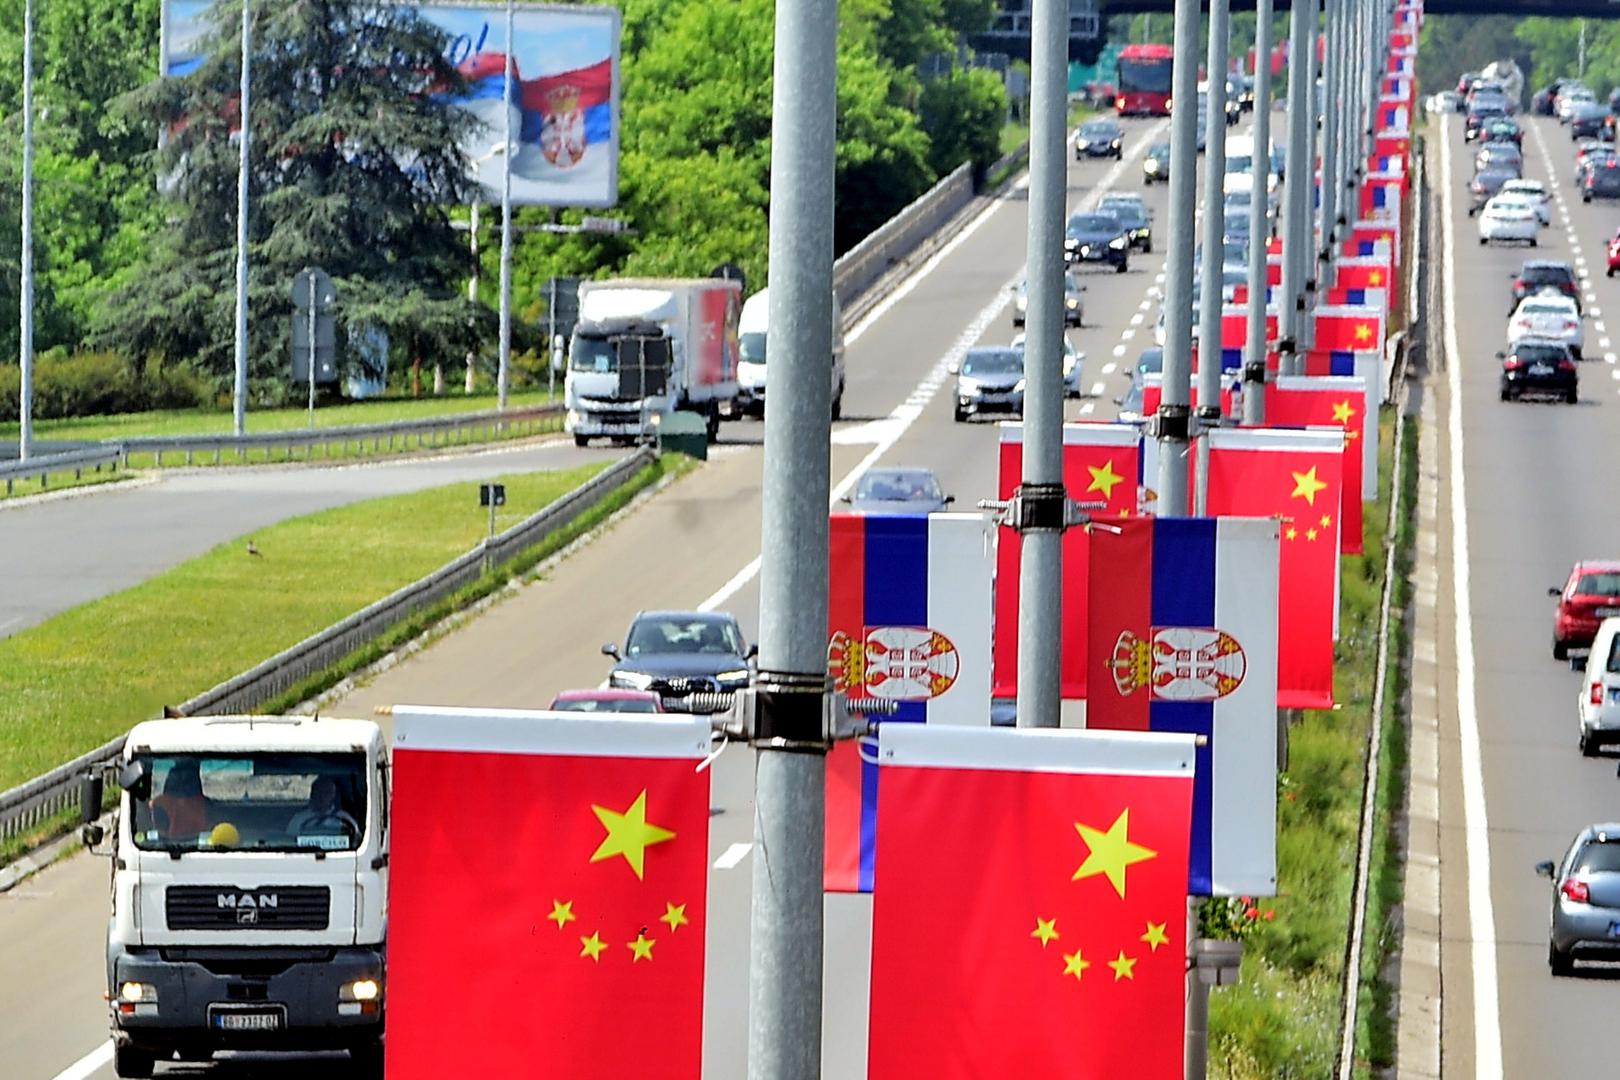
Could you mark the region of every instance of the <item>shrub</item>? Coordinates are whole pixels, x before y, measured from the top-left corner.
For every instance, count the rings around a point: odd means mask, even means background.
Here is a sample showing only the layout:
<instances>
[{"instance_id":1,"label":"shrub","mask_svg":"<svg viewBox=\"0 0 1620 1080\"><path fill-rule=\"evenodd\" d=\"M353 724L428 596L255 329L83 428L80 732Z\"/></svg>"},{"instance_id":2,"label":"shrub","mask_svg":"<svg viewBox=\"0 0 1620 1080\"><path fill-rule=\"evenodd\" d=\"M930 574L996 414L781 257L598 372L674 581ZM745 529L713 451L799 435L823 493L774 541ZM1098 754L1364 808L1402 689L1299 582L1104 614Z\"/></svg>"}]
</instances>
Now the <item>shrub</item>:
<instances>
[{"instance_id":1,"label":"shrub","mask_svg":"<svg viewBox=\"0 0 1620 1080\"><path fill-rule=\"evenodd\" d=\"M212 404L213 394L209 382L190 369L174 365L149 367L143 372L133 372L124 359L113 353L100 352L61 357L43 354L36 362L33 380L33 402L35 419L57 419L147 411L155 409L187 409ZM21 373L17 366L0 367L0 423L19 420Z\"/></svg>"}]
</instances>

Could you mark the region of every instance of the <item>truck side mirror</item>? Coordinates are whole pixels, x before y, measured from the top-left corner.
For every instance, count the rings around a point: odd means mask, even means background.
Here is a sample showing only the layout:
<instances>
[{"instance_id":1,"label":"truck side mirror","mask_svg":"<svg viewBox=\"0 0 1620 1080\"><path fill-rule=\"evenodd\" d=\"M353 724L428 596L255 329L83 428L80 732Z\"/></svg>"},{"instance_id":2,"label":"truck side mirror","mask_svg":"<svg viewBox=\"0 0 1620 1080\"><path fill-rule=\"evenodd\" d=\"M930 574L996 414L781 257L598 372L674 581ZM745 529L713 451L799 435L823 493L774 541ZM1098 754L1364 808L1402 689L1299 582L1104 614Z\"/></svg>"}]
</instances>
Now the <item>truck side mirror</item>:
<instances>
[{"instance_id":1,"label":"truck side mirror","mask_svg":"<svg viewBox=\"0 0 1620 1080\"><path fill-rule=\"evenodd\" d=\"M744 658L748 660L756 659L759 651L759 647L757 643L753 643L748 646Z\"/></svg>"},{"instance_id":2,"label":"truck side mirror","mask_svg":"<svg viewBox=\"0 0 1620 1080\"><path fill-rule=\"evenodd\" d=\"M144 800L150 798L152 779L150 763L143 760L135 760L125 764L120 770L118 778L119 786L134 798Z\"/></svg>"},{"instance_id":3,"label":"truck side mirror","mask_svg":"<svg viewBox=\"0 0 1620 1080\"><path fill-rule=\"evenodd\" d=\"M608 656L617 661L621 660L621 655L617 646L612 643L606 643L601 648L601 654Z\"/></svg>"},{"instance_id":4,"label":"truck side mirror","mask_svg":"<svg viewBox=\"0 0 1620 1080\"><path fill-rule=\"evenodd\" d=\"M81 777L79 788L81 807L81 824L93 824L100 817L103 798L104 782L100 772L93 771Z\"/></svg>"}]
</instances>

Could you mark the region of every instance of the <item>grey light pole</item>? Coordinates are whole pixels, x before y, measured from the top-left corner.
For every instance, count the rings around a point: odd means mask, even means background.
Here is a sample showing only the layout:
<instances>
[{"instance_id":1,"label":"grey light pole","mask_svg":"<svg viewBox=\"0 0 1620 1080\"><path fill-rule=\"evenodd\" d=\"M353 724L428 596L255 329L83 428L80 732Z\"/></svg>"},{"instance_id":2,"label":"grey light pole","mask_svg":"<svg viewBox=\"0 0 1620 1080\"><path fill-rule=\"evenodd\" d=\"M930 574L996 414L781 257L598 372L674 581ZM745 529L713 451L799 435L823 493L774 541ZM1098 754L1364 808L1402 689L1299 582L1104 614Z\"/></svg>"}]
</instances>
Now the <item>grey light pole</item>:
<instances>
[{"instance_id":1,"label":"grey light pole","mask_svg":"<svg viewBox=\"0 0 1620 1080\"><path fill-rule=\"evenodd\" d=\"M1156 513L1164 518L1188 515L1188 452L1190 428L1192 245L1172 242L1167 253L1165 293L1166 323L1161 404L1153 425L1161 453ZM1200 0L1176 0L1173 51L1169 236L1190 237L1195 234L1197 95L1196 85L1201 54L1198 41Z\"/></svg>"},{"instance_id":2,"label":"grey light pole","mask_svg":"<svg viewBox=\"0 0 1620 1080\"><path fill-rule=\"evenodd\" d=\"M515 155L512 126L513 86L515 78L514 51L514 6L512 0L507 0L505 15L505 58L503 88L505 107L502 164L502 221L500 267L498 391L497 407L504 410L508 406L510 375L511 329L511 284L513 233L511 191L512 160Z\"/></svg>"},{"instance_id":3,"label":"grey light pole","mask_svg":"<svg viewBox=\"0 0 1620 1080\"><path fill-rule=\"evenodd\" d=\"M1269 195L1272 76L1271 68L1273 0L1256 0L1257 23L1255 49L1256 61L1253 141L1256 158L1256 187L1259 197L1250 200L1250 244L1248 270L1247 333L1244 364L1243 423L1253 425L1263 424L1265 415L1264 401L1267 357L1266 326L1268 301L1267 214Z\"/></svg>"},{"instance_id":4,"label":"grey light pole","mask_svg":"<svg viewBox=\"0 0 1620 1080\"><path fill-rule=\"evenodd\" d=\"M1324 95L1322 142L1322 172L1319 235L1319 247L1313 260L1317 267L1316 275L1319 279L1331 256L1337 217L1343 158L1340 151L1341 113L1349 106L1341 91L1343 28L1342 9L1347 0L1323 0L1326 43L1323 81ZM1351 113L1349 120L1353 131L1354 117Z\"/></svg>"},{"instance_id":5,"label":"grey light pole","mask_svg":"<svg viewBox=\"0 0 1620 1080\"><path fill-rule=\"evenodd\" d=\"M838 11L836 0L782 0L776 5L769 235L771 366L771 406L765 418L759 654L753 744L757 748L751 914L750 997L747 1075L754 1080L806 1080L820 1075L823 962L823 825L826 739L823 722L826 677L830 399L828 364L831 357L835 85Z\"/></svg>"},{"instance_id":6,"label":"grey light pole","mask_svg":"<svg viewBox=\"0 0 1620 1080\"><path fill-rule=\"evenodd\" d=\"M1310 107L1314 97L1309 58L1312 49L1311 32L1316 0L1295 0L1290 15L1288 110L1290 124L1285 173L1285 211L1283 225L1282 289L1279 299L1279 336L1293 347L1282 349L1281 364L1283 373L1296 374L1303 327L1305 255L1312 250L1310 212L1315 170Z\"/></svg>"},{"instance_id":7,"label":"grey light pole","mask_svg":"<svg viewBox=\"0 0 1620 1080\"><path fill-rule=\"evenodd\" d=\"M250 116L251 0L242 0L241 32L238 189L237 194L237 250L235 316L235 375L233 395L234 434L238 437L244 436L248 387L248 286L249 274L248 235L250 152L251 133Z\"/></svg>"},{"instance_id":8,"label":"grey light pole","mask_svg":"<svg viewBox=\"0 0 1620 1080\"><path fill-rule=\"evenodd\" d=\"M32 451L33 302L34 294L32 234L33 108L33 1L25 0L23 54L23 143L22 150L20 335L19 458L27 461Z\"/></svg>"},{"instance_id":9,"label":"grey light pole","mask_svg":"<svg viewBox=\"0 0 1620 1080\"><path fill-rule=\"evenodd\" d=\"M1198 426L1217 423L1221 415L1220 392L1223 372L1222 323L1224 292L1222 285L1225 235L1224 192L1226 169L1226 131L1225 86L1230 37L1228 0L1211 0L1209 13L1207 75L1208 105L1206 116L1205 187L1202 238L1198 390ZM1207 470L1200 470L1195 511L1202 515Z\"/></svg>"},{"instance_id":10,"label":"grey light pole","mask_svg":"<svg viewBox=\"0 0 1620 1080\"><path fill-rule=\"evenodd\" d=\"M1060 726L1061 550L1066 498L1062 482L1063 382L1061 368L1061 345L1064 332L1063 240L1067 185L1066 137L1067 119L1066 89L1068 0L1035 0L1032 9L1031 120L1027 285L1026 379L1021 483L1017 493L1020 541L1017 726L1051 728Z\"/></svg>"}]
</instances>

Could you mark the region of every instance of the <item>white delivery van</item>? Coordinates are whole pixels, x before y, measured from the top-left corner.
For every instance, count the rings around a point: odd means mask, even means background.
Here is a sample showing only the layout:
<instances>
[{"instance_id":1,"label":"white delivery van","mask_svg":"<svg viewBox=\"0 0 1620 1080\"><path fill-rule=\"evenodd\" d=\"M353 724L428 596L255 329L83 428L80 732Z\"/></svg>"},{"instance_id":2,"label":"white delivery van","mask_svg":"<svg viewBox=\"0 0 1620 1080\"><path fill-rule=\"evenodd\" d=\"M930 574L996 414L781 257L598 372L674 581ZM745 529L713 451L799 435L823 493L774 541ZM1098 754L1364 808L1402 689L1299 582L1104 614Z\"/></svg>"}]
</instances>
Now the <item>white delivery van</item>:
<instances>
[{"instance_id":1,"label":"white delivery van","mask_svg":"<svg viewBox=\"0 0 1620 1080\"><path fill-rule=\"evenodd\" d=\"M1600 624L1588 655L1577 701L1580 749L1584 755L1595 756L1604 745L1620 742L1620 617L1607 617Z\"/></svg>"},{"instance_id":2,"label":"white delivery van","mask_svg":"<svg viewBox=\"0 0 1620 1080\"><path fill-rule=\"evenodd\" d=\"M740 362L738 369L737 411L763 416L766 389L769 289L763 289L746 300L739 321ZM832 297L831 412L832 419L839 419L845 382L845 347L841 309L836 294Z\"/></svg>"}]
</instances>

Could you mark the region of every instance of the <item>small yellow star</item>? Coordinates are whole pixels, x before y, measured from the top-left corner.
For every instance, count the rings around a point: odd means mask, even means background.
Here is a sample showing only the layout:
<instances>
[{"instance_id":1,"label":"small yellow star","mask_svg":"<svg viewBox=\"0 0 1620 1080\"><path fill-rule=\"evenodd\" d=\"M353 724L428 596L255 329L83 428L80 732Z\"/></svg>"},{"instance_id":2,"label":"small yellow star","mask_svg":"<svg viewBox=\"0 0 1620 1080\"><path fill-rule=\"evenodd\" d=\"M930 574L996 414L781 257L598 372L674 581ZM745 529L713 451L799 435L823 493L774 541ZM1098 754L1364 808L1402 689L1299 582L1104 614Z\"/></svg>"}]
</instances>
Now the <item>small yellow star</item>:
<instances>
[{"instance_id":1,"label":"small yellow star","mask_svg":"<svg viewBox=\"0 0 1620 1080\"><path fill-rule=\"evenodd\" d=\"M1312 466L1308 471L1291 473L1296 485L1290 497L1303 497L1310 505L1314 506L1314 500L1318 493L1329 486L1326 482L1319 480L1316 466Z\"/></svg>"},{"instance_id":2,"label":"small yellow star","mask_svg":"<svg viewBox=\"0 0 1620 1080\"><path fill-rule=\"evenodd\" d=\"M1081 953L1078 949L1074 954L1064 954L1063 958L1065 962L1064 976L1073 975L1077 981L1081 980L1083 973L1091 964L1083 959Z\"/></svg>"},{"instance_id":3,"label":"small yellow star","mask_svg":"<svg viewBox=\"0 0 1620 1080\"><path fill-rule=\"evenodd\" d=\"M1106 832L1077 822L1075 828L1089 849L1087 857L1070 879L1076 881L1100 874L1105 875L1122 900L1126 895L1126 871L1129 866L1156 857L1156 851L1130 841L1128 837L1128 824L1129 808L1123 810Z\"/></svg>"},{"instance_id":4,"label":"small yellow star","mask_svg":"<svg viewBox=\"0 0 1620 1080\"><path fill-rule=\"evenodd\" d=\"M1149 945L1151 951L1156 952L1159 947L1168 943L1169 939L1166 930L1167 924L1147 922L1147 931L1138 939Z\"/></svg>"},{"instance_id":5,"label":"small yellow star","mask_svg":"<svg viewBox=\"0 0 1620 1080\"><path fill-rule=\"evenodd\" d=\"M1285 532L1285 538L1290 541L1298 539L1298 530L1293 527L1289 527Z\"/></svg>"},{"instance_id":6,"label":"small yellow star","mask_svg":"<svg viewBox=\"0 0 1620 1080\"><path fill-rule=\"evenodd\" d=\"M1329 515L1324 514L1320 519L1320 523L1323 528L1331 527L1332 520Z\"/></svg>"},{"instance_id":7,"label":"small yellow star","mask_svg":"<svg viewBox=\"0 0 1620 1080\"><path fill-rule=\"evenodd\" d=\"M600 955L606 948L606 943L601 940L598 932L594 933L588 937L581 937L582 949L580 956L589 958L598 963Z\"/></svg>"},{"instance_id":8,"label":"small yellow star","mask_svg":"<svg viewBox=\"0 0 1620 1080\"><path fill-rule=\"evenodd\" d=\"M1319 536L1317 529L1313 528L1308 528L1305 533L1307 541L1314 541Z\"/></svg>"},{"instance_id":9,"label":"small yellow star","mask_svg":"<svg viewBox=\"0 0 1620 1080\"><path fill-rule=\"evenodd\" d=\"M1332 415L1335 422L1348 425L1354 415L1354 411L1349 400L1348 399L1332 405Z\"/></svg>"},{"instance_id":10,"label":"small yellow star","mask_svg":"<svg viewBox=\"0 0 1620 1080\"><path fill-rule=\"evenodd\" d=\"M565 928L568 922L575 921L576 917L572 911L572 901L565 902L554 900L552 913L546 917L550 920L556 922L560 930Z\"/></svg>"},{"instance_id":11,"label":"small yellow star","mask_svg":"<svg viewBox=\"0 0 1620 1080\"><path fill-rule=\"evenodd\" d=\"M1133 969L1137 959L1129 958L1121 949L1116 959L1108 962L1108 966L1115 971L1115 981L1122 979L1134 979Z\"/></svg>"},{"instance_id":12,"label":"small yellow star","mask_svg":"<svg viewBox=\"0 0 1620 1080\"><path fill-rule=\"evenodd\" d=\"M685 914L686 904L675 905L666 901L666 912L659 921L666 923L670 926L672 933L680 926L687 925L689 921Z\"/></svg>"},{"instance_id":13,"label":"small yellow star","mask_svg":"<svg viewBox=\"0 0 1620 1080\"><path fill-rule=\"evenodd\" d=\"M643 959L652 960L652 948L656 943L654 939L648 939L642 934L638 934L637 940L626 944L633 954L633 963Z\"/></svg>"},{"instance_id":14,"label":"small yellow star","mask_svg":"<svg viewBox=\"0 0 1620 1080\"><path fill-rule=\"evenodd\" d=\"M1060 935L1055 928L1055 919L1045 920L1037 917L1037 927L1029 936L1039 939L1044 949L1051 940L1058 939Z\"/></svg>"},{"instance_id":15,"label":"small yellow star","mask_svg":"<svg viewBox=\"0 0 1620 1080\"><path fill-rule=\"evenodd\" d=\"M1105 500L1111 499L1113 487L1123 481L1123 477L1114 471L1111 457L1100 467L1086 466L1091 476L1091 482L1086 492L1101 492Z\"/></svg>"}]
</instances>

